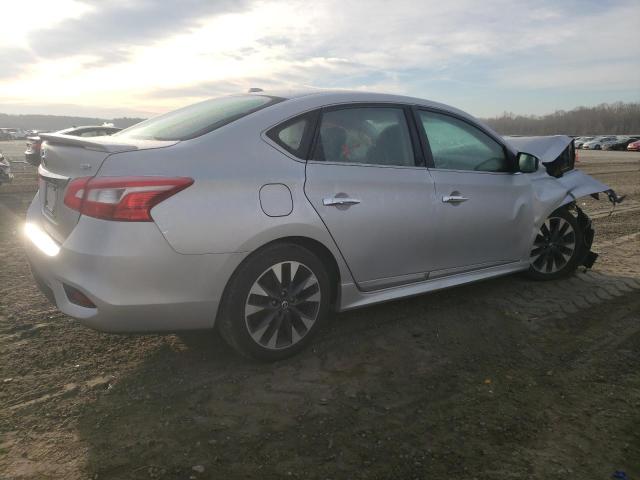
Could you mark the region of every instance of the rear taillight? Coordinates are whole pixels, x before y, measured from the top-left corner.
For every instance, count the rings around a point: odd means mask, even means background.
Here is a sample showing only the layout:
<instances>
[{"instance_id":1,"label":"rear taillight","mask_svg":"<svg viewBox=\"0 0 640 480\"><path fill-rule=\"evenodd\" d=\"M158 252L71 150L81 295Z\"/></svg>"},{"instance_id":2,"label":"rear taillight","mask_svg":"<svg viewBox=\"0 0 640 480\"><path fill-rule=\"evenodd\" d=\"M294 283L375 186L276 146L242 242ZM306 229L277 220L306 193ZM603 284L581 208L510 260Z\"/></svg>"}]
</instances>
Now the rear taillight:
<instances>
[{"instance_id":1,"label":"rear taillight","mask_svg":"<svg viewBox=\"0 0 640 480\"><path fill-rule=\"evenodd\" d=\"M64 203L70 208L79 212L84 215L107 220L148 222L153 220L150 212L153 207L167 198L188 187L193 183L193 179L184 177L171 178L163 177L83 177L72 180L67 187L64 199Z\"/></svg>"}]
</instances>

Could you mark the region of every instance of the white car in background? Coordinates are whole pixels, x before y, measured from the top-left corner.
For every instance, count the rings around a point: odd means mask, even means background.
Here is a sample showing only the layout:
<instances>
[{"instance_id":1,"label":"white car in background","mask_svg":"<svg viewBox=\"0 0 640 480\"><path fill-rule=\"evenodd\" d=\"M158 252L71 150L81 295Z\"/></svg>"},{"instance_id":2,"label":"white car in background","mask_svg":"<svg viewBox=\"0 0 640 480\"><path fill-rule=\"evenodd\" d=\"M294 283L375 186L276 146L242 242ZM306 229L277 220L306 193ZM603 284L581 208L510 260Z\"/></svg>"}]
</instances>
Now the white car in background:
<instances>
[{"instance_id":1,"label":"white car in background","mask_svg":"<svg viewBox=\"0 0 640 480\"><path fill-rule=\"evenodd\" d=\"M594 139L584 143L582 146L582 149L593 150L602 150L603 146L607 143L615 142L618 138L615 136L601 136L593 138Z\"/></svg>"},{"instance_id":2,"label":"white car in background","mask_svg":"<svg viewBox=\"0 0 640 480\"><path fill-rule=\"evenodd\" d=\"M585 143L594 139L594 137L586 136L582 136L584 137L576 137L574 140L574 144L576 149L581 149L584 143Z\"/></svg>"}]
</instances>

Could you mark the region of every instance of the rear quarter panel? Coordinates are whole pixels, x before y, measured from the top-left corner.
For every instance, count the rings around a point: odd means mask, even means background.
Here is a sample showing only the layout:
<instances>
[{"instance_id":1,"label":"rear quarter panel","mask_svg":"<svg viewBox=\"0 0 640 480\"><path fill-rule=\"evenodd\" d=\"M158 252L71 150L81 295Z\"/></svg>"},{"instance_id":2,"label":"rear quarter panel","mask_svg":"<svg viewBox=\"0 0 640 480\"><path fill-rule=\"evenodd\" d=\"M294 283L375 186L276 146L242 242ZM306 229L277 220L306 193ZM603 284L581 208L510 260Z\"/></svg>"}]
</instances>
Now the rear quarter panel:
<instances>
[{"instance_id":1,"label":"rear quarter panel","mask_svg":"<svg viewBox=\"0 0 640 480\"><path fill-rule=\"evenodd\" d=\"M193 178L195 184L153 207L152 216L158 228L175 251L182 254L248 253L272 241L289 236L303 236L319 241L332 252L338 263L343 279L351 278L329 233L304 195L305 163L288 156L264 141L261 136L265 120L251 116L233 123L201 137L162 149L128 152L111 155L98 173L102 176L138 175L184 176ZM293 207L290 214L276 217L267 215L260 204L260 189L266 184L285 184L291 192Z\"/></svg>"}]
</instances>

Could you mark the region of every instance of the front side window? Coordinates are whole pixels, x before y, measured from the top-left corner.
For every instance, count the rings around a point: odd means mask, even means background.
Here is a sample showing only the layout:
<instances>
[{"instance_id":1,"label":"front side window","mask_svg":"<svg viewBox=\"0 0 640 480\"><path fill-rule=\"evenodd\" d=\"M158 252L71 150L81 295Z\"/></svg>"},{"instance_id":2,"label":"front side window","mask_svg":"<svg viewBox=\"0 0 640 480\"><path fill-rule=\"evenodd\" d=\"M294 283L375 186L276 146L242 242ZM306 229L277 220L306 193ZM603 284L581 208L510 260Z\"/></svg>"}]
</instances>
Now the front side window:
<instances>
[{"instance_id":1,"label":"front side window","mask_svg":"<svg viewBox=\"0 0 640 480\"><path fill-rule=\"evenodd\" d=\"M464 170L494 172L504 172L509 171L509 165L503 147L497 142L477 128L463 121L447 115L426 111L419 111L420 119L431 150L435 168L442 169Z\"/></svg>"},{"instance_id":2,"label":"front side window","mask_svg":"<svg viewBox=\"0 0 640 480\"><path fill-rule=\"evenodd\" d=\"M362 107L328 111L323 113L316 147L312 159L333 162L355 163L380 165L415 166L415 160L409 131L403 109L387 107Z\"/></svg>"},{"instance_id":3,"label":"front side window","mask_svg":"<svg viewBox=\"0 0 640 480\"><path fill-rule=\"evenodd\" d=\"M186 140L200 136L235 120L283 100L275 97L256 95L241 95L224 97L209 100L186 107L148 120L118 132L114 136L138 139L159 140Z\"/></svg>"}]
</instances>

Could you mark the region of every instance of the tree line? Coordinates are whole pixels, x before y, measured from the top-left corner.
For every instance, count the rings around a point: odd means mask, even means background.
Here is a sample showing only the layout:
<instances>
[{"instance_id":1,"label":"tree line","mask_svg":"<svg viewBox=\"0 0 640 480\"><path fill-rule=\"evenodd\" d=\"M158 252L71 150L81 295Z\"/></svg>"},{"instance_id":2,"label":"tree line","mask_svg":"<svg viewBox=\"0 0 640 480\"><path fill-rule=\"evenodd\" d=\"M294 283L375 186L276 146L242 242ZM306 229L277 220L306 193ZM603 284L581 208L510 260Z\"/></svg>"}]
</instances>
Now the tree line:
<instances>
[{"instance_id":1,"label":"tree line","mask_svg":"<svg viewBox=\"0 0 640 480\"><path fill-rule=\"evenodd\" d=\"M631 103L617 102L609 104L605 103L592 107L578 107L569 111L559 110L553 113L541 116L531 115L518 115L506 112L500 116L483 120L501 135L544 135L563 134L572 136L618 134L640 135L640 103Z\"/></svg>"},{"instance_id":2,"label":"tree line","mask_svg":"<svg viewBox=\"0 0 640 480\"><path fill-rule=\"evenodd\" d=\"M121 128L125 128L144 120L139 118L131 118L125 117L121 118L107 119L87 117L67 116L31 114L20 115L0 113L0 127L16 128L26 130L36 130L55 131L74 126L91 125L101 125L105 122L114 124L114 126Z\"/></svg>"}]
</instances>

